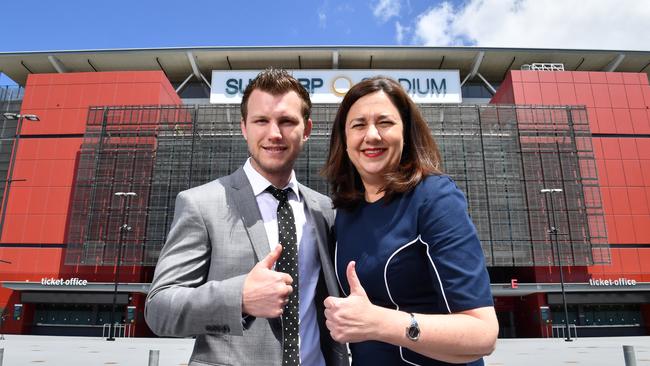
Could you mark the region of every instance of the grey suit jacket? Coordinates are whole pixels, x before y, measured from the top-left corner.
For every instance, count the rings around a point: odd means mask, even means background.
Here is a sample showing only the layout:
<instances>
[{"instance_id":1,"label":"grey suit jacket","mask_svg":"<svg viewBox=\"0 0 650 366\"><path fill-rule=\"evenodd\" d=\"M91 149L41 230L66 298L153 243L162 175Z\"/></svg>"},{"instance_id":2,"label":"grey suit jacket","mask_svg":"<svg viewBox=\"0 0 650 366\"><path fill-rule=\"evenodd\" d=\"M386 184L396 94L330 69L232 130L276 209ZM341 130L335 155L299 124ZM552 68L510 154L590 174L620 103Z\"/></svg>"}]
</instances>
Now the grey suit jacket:
<instances>
[{"instance_id":1,"label":"grey suit jacket","mask_svg":"<svg viewBox=\"0 0 650 366\"><path fill-rule=\"evenodd\" d=\"M173 223L159 258L145 307L145 319L155 333L162 336L196 336L196 341L189 365L281 365L281 348L282 334L280 320L248 317L242 322L242 293L245 277L258 261L270 252L268 241L259 209L249 182L242 168L232 174L198 187L181 192L177 196ZM300 184L299 189L315 225L316 240L322 268L316 293L316 302L322 352L328 365L348 365L347 351L345 346L332 340L324 323L323 301L327 295L340 296L331 258L333 243L332 229L335 215L328 198Z\"/></svg>"}]
</instances>

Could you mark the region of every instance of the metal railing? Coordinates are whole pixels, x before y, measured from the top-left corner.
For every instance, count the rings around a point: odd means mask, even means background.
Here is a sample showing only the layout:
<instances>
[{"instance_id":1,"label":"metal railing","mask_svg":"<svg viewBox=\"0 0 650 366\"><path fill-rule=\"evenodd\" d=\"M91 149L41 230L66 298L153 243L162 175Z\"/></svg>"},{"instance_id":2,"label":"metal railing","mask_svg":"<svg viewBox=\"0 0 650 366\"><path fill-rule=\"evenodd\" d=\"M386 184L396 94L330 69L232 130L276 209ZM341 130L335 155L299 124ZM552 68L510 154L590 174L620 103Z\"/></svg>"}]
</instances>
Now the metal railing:
<instances>
[{"instance_id":1,"label":"metal railing","mask_svg":"<svg viewBox=\"0 0 650 366\"><path fill-rule=\"evenodd\" d=\"M552 325L552 337L555 338L567 338L566 331L566 327L563 323L559 325ZM569 334L569 337L578 338L577 332L577 328L575 324L569 324L568 330Z\"/></svg>"},{"instance_id":2,"label":"metal railing","mask_svg":"<svg viewBox=\"0 0 650 366\"><path fill-rule=\"evenodd\" d=\"M531 64L524 64L521 66L521 70L546 71L565 71L564 64L560 63L533 63Z\"/></svg>"},{"instance_id":3,"label":"metal railing","mask_svg":"<svg viewBox=\"0 0 650 366\"><path fill-rule=\"evenodd\" d=\"M120 338L133 337L133 330L132 324L123 324L115 323L112 328L110 323L104 323L102 329L102 338L110 337L111 329L114 334L111 335L115 338L119 337Z\"/></svg>"}]
</instances>

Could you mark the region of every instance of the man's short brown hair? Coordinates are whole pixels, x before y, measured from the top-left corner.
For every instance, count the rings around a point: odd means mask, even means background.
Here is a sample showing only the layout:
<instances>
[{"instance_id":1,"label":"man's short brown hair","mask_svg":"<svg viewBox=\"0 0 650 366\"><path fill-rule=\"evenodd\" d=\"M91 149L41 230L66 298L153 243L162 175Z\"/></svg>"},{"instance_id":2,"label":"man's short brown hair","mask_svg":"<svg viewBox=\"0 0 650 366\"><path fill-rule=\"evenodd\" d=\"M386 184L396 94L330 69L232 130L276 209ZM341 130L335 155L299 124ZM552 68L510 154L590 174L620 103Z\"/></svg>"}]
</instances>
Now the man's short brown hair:
<instances>
[{"instance_id":1,"label":"man's short brown hair","mask_svg":"<svg viewBox=\"0 0 650 366\"><path fill-rule=\"evenodd\" d=\"M312 104L310 98L309 94L303 86L290 74L285 69L271 68L267 68L261 72L249 83L244 91L240 107L242 119L245 121L247 117L247 102L253 90L258 89L275 96L285 94L291 91L295 91L302 100L302 107L301 112L305 122L310 118Z\"/></svg>"}]
</instances>

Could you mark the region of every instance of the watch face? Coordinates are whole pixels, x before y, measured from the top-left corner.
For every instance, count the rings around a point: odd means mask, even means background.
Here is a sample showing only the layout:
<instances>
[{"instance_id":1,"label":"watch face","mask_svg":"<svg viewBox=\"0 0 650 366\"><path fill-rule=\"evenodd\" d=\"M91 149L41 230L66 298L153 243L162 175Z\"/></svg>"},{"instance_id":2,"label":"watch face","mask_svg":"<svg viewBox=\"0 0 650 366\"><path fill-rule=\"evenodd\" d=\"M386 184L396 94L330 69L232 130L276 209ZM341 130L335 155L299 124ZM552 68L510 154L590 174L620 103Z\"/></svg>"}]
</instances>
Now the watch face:
<instances>
[{"instance_id":1,"label":"watch face","mask_svg":"<svg viewBox=\"0 0 650 366\"><path fill-rule=\"evenodd\" d=\"M420 330L419 328L415 326L412 326L408 328L408 334L409 338L414 339L418 339L420 334Z\"/></svg>"}]
</instances>

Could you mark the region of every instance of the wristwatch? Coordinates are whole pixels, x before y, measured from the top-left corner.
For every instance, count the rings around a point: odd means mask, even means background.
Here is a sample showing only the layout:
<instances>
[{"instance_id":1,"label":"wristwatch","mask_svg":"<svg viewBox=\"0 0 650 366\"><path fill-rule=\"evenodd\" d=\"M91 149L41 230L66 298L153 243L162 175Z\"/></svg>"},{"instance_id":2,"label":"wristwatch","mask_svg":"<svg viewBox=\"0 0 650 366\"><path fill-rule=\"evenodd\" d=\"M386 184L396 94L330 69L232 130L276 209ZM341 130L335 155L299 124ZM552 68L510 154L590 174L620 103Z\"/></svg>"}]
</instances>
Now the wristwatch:
<instances>
[{"instance_id":1,"label":"wristwatch","mask_svg":"<svg viewBox=\"0 0 650 366\"><path fill-rule=\"evenodd\" d=\"M413 313L408 313L411 317L411 319L410 326L406 327L406 336L409 340L413 341L417 341L419 339L420 335L420 329L417 321L415 318Z\"/></svg>"}]
</instances>

